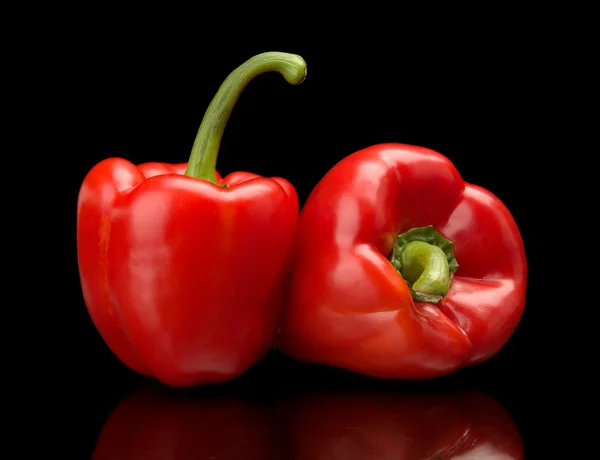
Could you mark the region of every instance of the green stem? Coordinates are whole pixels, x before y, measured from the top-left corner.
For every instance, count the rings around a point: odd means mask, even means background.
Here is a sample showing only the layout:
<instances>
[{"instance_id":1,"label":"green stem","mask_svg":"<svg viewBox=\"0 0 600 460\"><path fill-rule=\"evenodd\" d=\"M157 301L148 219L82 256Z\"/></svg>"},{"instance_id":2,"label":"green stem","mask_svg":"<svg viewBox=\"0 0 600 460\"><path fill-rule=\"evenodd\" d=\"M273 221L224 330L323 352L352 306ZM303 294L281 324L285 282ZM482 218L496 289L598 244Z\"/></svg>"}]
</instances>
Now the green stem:
<instances>
[{"instance_id":1,"label":"green stem","mask_svg":"<svg viewBox=\"0 0 600 460\"><path fill-rule=\"evenodd\" d=\"M223 133L232 111L242 92L251 80L260 74L272 71L277 71L292 85L300 84L306 78L307 66L303 58L297 55L278 52L268 52L254 56L233 71L222 84L214 97L205 113L194 142L185 175L202 179L217 185L216 176L216 165L218 153Z\"/></svg>"},{"instance_id":2,"label":"green stem","mask_svg":"<svg viewBox=\"0 0 600 460\"><path fill-rule=\"evenodd\" d=\"M444 238L431 226L412 229L397 237L390 259L392 264L407 283L415 300L437 304L448 292L453 275L459 267L454 255L452 242Z\"/></svg>"},{"instance_id":3,"label":"green stem","mask_svg":"<svg viewBox=\"0 0 600 460\"><path fill-rule=\"evenodd\" d=\"M412 288L415 293L423 295L444 296L448 291L450 282L448 264L445 254L439 247L420 241L413 241L408 243L400 255L401 265L401 274L403 278L412 284Z\"/></svg>"}]
</instances>

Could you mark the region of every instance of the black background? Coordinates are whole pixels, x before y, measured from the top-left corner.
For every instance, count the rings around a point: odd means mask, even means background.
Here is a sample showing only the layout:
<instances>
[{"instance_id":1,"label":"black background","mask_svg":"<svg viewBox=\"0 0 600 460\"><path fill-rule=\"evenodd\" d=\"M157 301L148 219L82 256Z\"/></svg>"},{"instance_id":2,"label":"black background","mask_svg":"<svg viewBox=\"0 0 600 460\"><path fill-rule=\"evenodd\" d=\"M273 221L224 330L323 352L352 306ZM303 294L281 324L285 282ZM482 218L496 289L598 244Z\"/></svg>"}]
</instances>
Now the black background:
<instances>
[{"instance_id":1,"label":"black background","mask_svg":"<svg viewBox=\"0 0 600 460\"><path fill-rule=\"evenodd\" d=\"M266 51L282 51L300 54L308 63L307 81L293 88L276 73L261 75L249 84L236 106L225 131L217 166L222 175L238 170L285 177L295 185L302 204L321 177L343 156L374 143L397 142L429 147L451 158L465 180L483 186L495 194L509 207L522 233L529 265L528 295L524 316L511 341L490 361L437 381L416 383L380 382L321 367L300 365L275 352L237 381L222 386L224 392L250 388L265 395L327 386L335 389L351 385L370 391L383 387L400 391L476 388L491 394L508 410L520 428L528 456L546 450L552 431L539 428L548 418L548 395L569 375L552 365L556 342L552 339L560 304L548 295L540 271L547 267L546 244L538 238L541 217L539 157L543 154L534 120L546 109L543 90L539 87L541 58L547 51L539 38L516 20L508 26L448 27L433 37L430 29L438 28L425 20L413 33L363 36L361 29L330 36L295 39L298 33L267 34L265 39L248 39L246 33L196 33L173 26L166 29L150 23L132 31L129 23L82 23L57 32L51 46L46 44L48 70L60 83L50 91L50 106L60 108L60 117L53 134L65 163L60 166L64 208L53 244L60 254L60 281L48 295L61 299L61 308L47 314L45 347L58 391L55 401L66 425L54 441L86 459L92 452L100 428L120 399L145 381L121 365L103 343L87 315L78 280L75 233L77 192L88 169L108 156L121 156L133 162L186 162L205 109L226 75L252 55ZM555 399L553 408L563 403Z\"/></svg>"}]
</instances>

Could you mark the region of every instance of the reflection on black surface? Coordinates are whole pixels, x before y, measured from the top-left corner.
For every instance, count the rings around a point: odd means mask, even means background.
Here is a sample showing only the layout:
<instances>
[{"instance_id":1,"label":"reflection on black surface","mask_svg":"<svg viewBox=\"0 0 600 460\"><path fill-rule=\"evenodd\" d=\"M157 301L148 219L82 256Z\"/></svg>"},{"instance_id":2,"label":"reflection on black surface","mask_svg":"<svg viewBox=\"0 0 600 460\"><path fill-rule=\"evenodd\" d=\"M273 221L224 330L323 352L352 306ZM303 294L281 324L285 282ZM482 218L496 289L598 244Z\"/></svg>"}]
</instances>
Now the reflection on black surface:
<instances>
[{"instance_id":1,"label":"reflection on black surface","mask_svg":"<svg viewBox=\"0 0 600 460\"><path fill-rule=\"evenodd\" d=\"M308 393L259 402L246 398L211 397L173 393L160 387L145 387L136 391L123 400L107 420L99 436L93 459L196 459L229 460L234 459L257 460L285 459L294 460L390 460L460 459L503 460L523 458L523 445L517 428L507 411L487 394L476 392L445 394L392 394L357 391Z\"/></svg>"},{"instance_id":2,"label":"reflection on black surface","mask_svg":"<svg viewBox=\"0 0 600 460\"><path fill-rule=\"evenodd\" d=\"M361 393L323 394L305 396L284 403L282 413L286 422L286 433L289 438L290 458L299 459L357 460L438 459L487 459L502 460L523 458L523 446L516 426L507 412L491 397L483 393L465 393L442 395L393 395Z\"/></svg>"},{"instance_id":3,"label":"reflection on black surface","mask_svg":"<svg viewBox=\"0 0 600 460\"><path fill-rule=\"evenodd\" d=\"M262 405L233 397L204 398L174 394L163 389L146 387L136 391L124 399L110 415L101 432L92 458L96 460L155 459L201 459L222 460L237 459L260 460L281 458L277 450L279 433L273 411Z\"/></svg>"}]
</instances>

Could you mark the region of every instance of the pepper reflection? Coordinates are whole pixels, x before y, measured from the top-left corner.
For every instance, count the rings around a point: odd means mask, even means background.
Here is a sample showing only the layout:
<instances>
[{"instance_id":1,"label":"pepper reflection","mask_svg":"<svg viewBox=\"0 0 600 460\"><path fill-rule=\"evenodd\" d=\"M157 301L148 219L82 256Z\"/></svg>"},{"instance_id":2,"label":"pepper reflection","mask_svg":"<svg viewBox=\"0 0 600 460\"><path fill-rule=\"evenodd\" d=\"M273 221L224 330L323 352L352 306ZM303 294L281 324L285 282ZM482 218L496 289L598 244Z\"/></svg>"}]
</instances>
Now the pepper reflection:
<instances>
[{"instance_id":1,"label":"pepper reflection","mask_svg":"<svg viewBox=\"0 0 600 460\"><path fill-rule=\"evenodd\" d=\"M398 460L453 459L504 460L523 459L523 447L517 427L506 410L487 394L479 393L466 393L439 395L397 395L351 392L353 393L311 395L286 401L282 408L290 453L289 460Z\"/></svg>"},{"instance_id":2,"label":"pepper reflection","mask_svg":"<svg viewBox=\"0 0 600 460\"><path fill-rule=\"evenodd\" d=\"M522 442L517 428L507 411L488 395L481 393L459 393L427 395L373 393L356 391L339 393L313 393L280 398L273 404L259 405L247 400L180 397L158 390L142 389L128 397L114 410L101 431L93 459L143 459L284 460L465 460L469 459L504 460L524 459Z\"/></svg>"},{"instance_id":3,"label":"pepper reflection","mask_svg":"<svg viewBox=\"0 0 600 460\"><path fill-rule=\"evenodd\" d=\"M160 389L143 387L128 396L114 409L101 430L92 459L97 460L184 460L238 460L272 460L282 458L276 450L276 440L280 438L272 411L260 405L236 398L219 397L215 398L187 397Z\"/></svg>"}]
</instances>

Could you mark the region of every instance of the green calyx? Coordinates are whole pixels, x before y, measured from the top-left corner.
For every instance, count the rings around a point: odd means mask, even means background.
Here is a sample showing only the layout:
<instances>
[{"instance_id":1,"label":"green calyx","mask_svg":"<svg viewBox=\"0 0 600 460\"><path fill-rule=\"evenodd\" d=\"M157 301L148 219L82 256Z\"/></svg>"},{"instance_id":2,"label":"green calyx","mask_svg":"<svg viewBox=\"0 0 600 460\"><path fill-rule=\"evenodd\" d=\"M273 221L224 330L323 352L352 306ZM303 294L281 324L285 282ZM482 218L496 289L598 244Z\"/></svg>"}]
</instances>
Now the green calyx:
<instances>
[{"instance_id":1,"label":"green calyx","mask_svg":"<svg viewBox=\"0 0 600 460\"><path fill-rule=\"evenodd\" d=\"M397 237L390 259L392 264L408 285L414 300L436 304L446 295L450 287L452 277L459 267L453 252L453 243L443 237L431 226L412 228Z\"/></svg>"}]
</instances>

